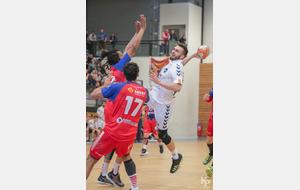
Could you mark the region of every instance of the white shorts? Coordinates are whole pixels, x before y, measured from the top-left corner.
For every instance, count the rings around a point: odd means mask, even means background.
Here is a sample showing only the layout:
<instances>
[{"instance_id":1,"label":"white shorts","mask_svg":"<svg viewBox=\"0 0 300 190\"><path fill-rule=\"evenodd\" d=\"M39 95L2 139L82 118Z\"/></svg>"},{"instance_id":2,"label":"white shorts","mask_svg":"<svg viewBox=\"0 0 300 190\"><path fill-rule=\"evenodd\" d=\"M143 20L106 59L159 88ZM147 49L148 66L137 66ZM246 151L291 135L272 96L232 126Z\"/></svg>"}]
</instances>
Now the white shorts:
<instances>
[{"instance_id":1,"label":"white shorts","mask_svg":"<svg viewBox=\"0 0 300 190\"><path fill-rule=\"evenodd\" d=\"M98 120L97 123L97 128L99 128L103 129L105 125L105 122L101 120Z\"/></svg>"},{"instance_id":2,"label":"white shorts","mask_svg":"<svg viewBox=\"0 0 300 190\"><path fill-rule=\"evenodd\" d=\"M156 101L150 98L149 102L146 103L149 107L154 109L155 118L156 120L157 126L160 130L164 130L168 129L168 122L171 116L173 110L174 104L172 104L166 105L157 103Z\"/></svg>"}]
</instances>

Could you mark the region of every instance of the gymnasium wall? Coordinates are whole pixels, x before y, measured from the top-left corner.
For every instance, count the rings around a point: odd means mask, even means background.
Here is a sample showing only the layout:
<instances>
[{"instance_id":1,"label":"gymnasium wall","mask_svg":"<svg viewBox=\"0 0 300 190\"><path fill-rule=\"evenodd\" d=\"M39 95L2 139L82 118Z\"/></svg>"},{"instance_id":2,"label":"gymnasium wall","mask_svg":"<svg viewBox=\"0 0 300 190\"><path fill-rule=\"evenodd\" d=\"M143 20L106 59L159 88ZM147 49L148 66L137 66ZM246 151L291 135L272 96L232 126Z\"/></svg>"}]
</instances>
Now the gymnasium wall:
<instances>
[{"instance_id":1,"label":"gymnasium wall","mask_svg":"<svg viewBox=\"0 0 300 190\"><path fill-rule=\"evenodd\" d=\"M207 45L210 49L210 56L208 56L204 61L203 59L203 63L213 63L213 0L204 0L204 10L203 29L203 44Z\"/></svg>"}]
</instances>

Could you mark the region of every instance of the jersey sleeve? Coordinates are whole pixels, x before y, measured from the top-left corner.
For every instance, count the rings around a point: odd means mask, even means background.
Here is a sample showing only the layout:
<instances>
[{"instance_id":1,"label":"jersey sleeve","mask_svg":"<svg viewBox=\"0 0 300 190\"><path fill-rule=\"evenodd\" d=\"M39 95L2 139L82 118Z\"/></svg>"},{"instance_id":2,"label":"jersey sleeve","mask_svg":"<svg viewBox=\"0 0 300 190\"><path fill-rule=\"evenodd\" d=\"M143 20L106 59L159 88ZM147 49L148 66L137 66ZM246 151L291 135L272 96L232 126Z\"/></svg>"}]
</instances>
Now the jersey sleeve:
<instances>
[{"instance_id":1,"label":"jersey sleeve","mask_svg":"<svg viewBox=\"0 0 300 190\"><path fill-rule=\"evenodd\" d=\"M213 98L213 87L209 93L209 95L212 99Z\"/></svg>"},{"instance_id":2,"label":"jersey sleeve","mask_svg":"<svg viewBox=\"0 0 300 190\"><path fill-rule=\"evenodd\" d=\"M147 103L150 99L149 92L145 87L145 89L147 93L147 97L145 103Z\"/></svg>"},{"instance_id":3,"label":"jersey sleeve","mask_svg":"<svg viewBox=\"0 0 300 190\"><path fill-rule=\"evenodd\" d=\"M129 53L126 53L117 64L113 65L114 68L118 70L123 72L123 66L130 61L131 61L131 59L128 54Z\"/></svg>"},{"instance_id":4,"label":"jersey sleeve","mask_svg":"<svg viewBox=\"0 0 300 190\"><path fill-rule=\"evenodd\" d=\"M176 64L176 67L174 72L172 72L172 76L173 82L174 83L182 84L183 80L183 73L184 75L183 66L180 64Z\"/></svg>"},{"instance_id":5,"label":"jersey sleeve","mask_svg":"<svg viewBox=\"0 0 300 190\"><path fill-rule=\"evenodd\" d=\"M117 83L119 82L112 84L105 88L101 89L102 93L104 98L108 98L110 101L114 101L117 96L122 88L125 84L126 83Z\"/></svg>"}]
</instances>

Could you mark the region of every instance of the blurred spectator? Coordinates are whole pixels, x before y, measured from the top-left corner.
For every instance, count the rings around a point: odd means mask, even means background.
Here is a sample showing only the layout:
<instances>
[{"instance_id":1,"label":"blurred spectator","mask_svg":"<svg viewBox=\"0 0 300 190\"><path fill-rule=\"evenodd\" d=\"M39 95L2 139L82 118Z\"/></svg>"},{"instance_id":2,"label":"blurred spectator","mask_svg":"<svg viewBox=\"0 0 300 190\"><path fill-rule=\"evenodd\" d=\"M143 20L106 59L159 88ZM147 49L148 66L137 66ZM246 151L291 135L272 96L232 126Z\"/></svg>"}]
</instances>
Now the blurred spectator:
<instances>
[{"instance_id":1,"label":"blurred spectator","mask_svg":"<svg viewBox=\"0 0 300 190\"><path fill-rule=\"evenodd\" d=\"M93 76L91 79L91 81L90 79L88 85L92 85L95 86L97 82L96 80L96 76Z\"/></svg>"},{"instance_id":2,"label":"blurred spectator","mask_svg":"<svg viewBox=\"0 0 300 190\"><path fill-rule=\"evenodd\" d=\"M162 47L162 51L160 52L164 53L167 53L167 49L168 41L170 38L170 34L168 32L170 31L167 29L164 30L166 31L162 33L162 42L161 40Z\"/></svg>"},{"instance_id":3,"label":"blurred spectator","mask_svg":"<svg viewBox=\"0 0 300 190\"><path fill-rule=\"evenodd\" d=\"M90 54L87 58L88 63L91 63L91 60L94 59L93 56L93 54Z\"/></svg>"},{"instance_id":4,"label":"blurred spectator","mask_svg":"<svg viewBox=\"0 0 300 190\"><path fill-rule=\"evenodd\" d=\"M186 35L184 33L183 35L178 42L178 43L182 43L186 45L187 45L186 42Z\"/></svg>"},{"instance_id":5,"label":"blurred spectator","mask_svg":"<svg viewBox=\"0 0 300 190\"><path fill-rule=\"evenodd\" d=\"M101 79L100 82L100 86L103 86L104 84L104 79Z\"/></svg>"},{"instance_id":6,"label":"blurred spectator","mask_svg":"<svg viewBox=\"0 0 300 190\"><path fill-rule=\"evenodd\" d=\"M92 34L89 35L88 49L90 53L92 53L93 43L97 42L97 36L96 36L94 31L93 30Z\"/></svg>"},{"instance_id":7,"label":"blurred spectator","mask_svg":"<svg viewBox=\"0 0 300 190\"><path fill-rule=\"evenodd\" d=\"M172 31L171 29L170 40L177 41L178 41L178 39L173 29Z\"/></svg>"},{"instance_id":8,"label":"blurred spectator","mask_svg":"<svg viewBox=\"0 0 300 190\"><path fill-rule=\"evenodd\" d=\"M96 75L96 70L93 70L91 74L92 76L96 76L97 74Z\"/></svg>"},{"instance_id":9,"label":"blurred spectator","mask_svg":"<svg viewBox=\"0 0 300 190\"><path fill-rule=\"evenodd\" d=\"M86 69L86 84L90 83L89 82L89 76L88 69Z\"/></svg>"},{"instance_id":10,"label":"blurred spectator","mask_svg":"<svg viewBox=\"0 0 300 190\"><path fill-rule=\"evenodd\" d=\"M102 71L101 70L101 68L100 63L97 63L96 68L96 72Z\"/></svg>"},{"instance_id":11,"label":"blurred spectator","mask_svg":"<svg viewBox=\"0 0 300 190\"><path fill-rule=\"evenodd\" d=\"M96 69L96 64L94 63L94 59L91 59L91 63L88 64L88 72L91 73L93 72L91 71Z\"/></svg>"},{"instance_id":12,"label":"blurred spectator","mask_svg":"<svg viewBox=\"0 0 300 190\"><path fill-rule=\"evenodd\" d=\"M105 34L102 28L100 31L100 33L98 37L99 43L100 41L99 46L99 50L105 50L105 43L107 39L107 37L106 32Z\"/></svg>"},{"instance_id":13,"label":"blurred spectator","mask_svg":"<svg viewBox=\"0 0 300 190\"><path fill-rule=\"evenodd\" d=\"M96 81L99 82L103 77L102 73L99 71L98 70L96 77Z\"/></svg>"},{"instance_id":14,"label":"blurred spectator","mask_svg":"<svg viewBox=\"0 0 300 190\"><path fill-rule=\"evenodd\" d=\"M112 49L116 49L117 47L117 42L118 44L117 36L113 33L115 32L112 32L110 38L109 42L110 40L112 47Z\"/></svg>"},{"instance_id":15,"label":"blurred spectator","mask_svg":"<svg viewBox=\"0 0 300 190\"><path fill-rule=\"evenodd\" d=\"M98 87L100 86L100 83L98 81L95 86Z\"/></svg>"}]
</instances>

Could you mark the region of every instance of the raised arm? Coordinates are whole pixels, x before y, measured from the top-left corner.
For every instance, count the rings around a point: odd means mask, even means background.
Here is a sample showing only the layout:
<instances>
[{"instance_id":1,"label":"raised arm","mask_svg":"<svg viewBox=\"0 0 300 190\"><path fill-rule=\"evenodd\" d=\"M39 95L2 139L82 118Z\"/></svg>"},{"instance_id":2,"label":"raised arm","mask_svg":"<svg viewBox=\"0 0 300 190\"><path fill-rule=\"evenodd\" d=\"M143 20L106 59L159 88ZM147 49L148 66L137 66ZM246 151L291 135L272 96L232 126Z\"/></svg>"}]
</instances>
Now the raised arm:
<instances>
[{"instance_id":1,"label":"raised arm","mask_svg":"<svg viewBox=\"0 0 300 190\"><path fill-rule=\"evenodd\" d=\"M197 52L189 56L187 56L187 57L183 59L182 64L184 66L193 58L204 59L200 57Z\"/></svg>"},{"instance_id":2,"label":"raised arm","mask_svg":"<svg viewBox=\"0 0 300 190\"><path fill-rule=\"evenodd\" d=\"M140 43L146 28L146 18L142 13L140 16L140 23L138 20L135 24L136 28L136 32L134 36L128 44L125 49L124 54L128 53L129 57L132 58Z\"/></svg>"},{"instance_id":3,"label":"raised arm","mask_svg":"<svg viewBox=\"0 0 300 190\"><path fill-rule=\"evenodd\" d=\"M111 80L112 78L111 74L105 81L103 86L102 86L98 88L94 89L95 90L91 93L90 98L95 99L100 99L104 98L102 93L102 89L107 87L108 85L112 84Z\"/></svg>"}]
</instances>

